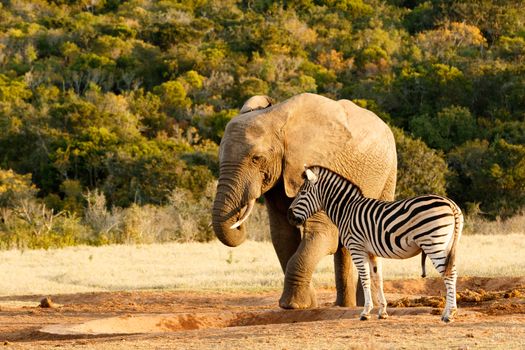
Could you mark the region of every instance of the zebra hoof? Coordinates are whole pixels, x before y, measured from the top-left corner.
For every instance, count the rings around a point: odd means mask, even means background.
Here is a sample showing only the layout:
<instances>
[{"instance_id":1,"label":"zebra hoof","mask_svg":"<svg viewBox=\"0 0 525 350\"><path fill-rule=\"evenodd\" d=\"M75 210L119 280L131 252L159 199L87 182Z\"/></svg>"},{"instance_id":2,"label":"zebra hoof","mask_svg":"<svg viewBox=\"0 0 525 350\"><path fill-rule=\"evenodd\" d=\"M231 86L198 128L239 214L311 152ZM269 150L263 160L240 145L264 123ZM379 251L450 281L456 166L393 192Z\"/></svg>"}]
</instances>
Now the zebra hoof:
<instances>
[{"instance_id":1,"label":"zebra hoof","mask_svg":"<svg viewBox=\"0 0 525 350\"><path fill-rule=\"evenodd\" d=\"M361 321L365 321L370 319L370 315L361 315L360 318Z\"/></svg>"},{"instance_id":2,"label":"zebra hoof","mask_svg":"<svg viewBox=\"0 0 525 350\"><path fill-rule=\"evenodd\" d=\"M389 317L387 313L383 313L378 315L378 319L387 319Z\"/></svg>"},{"instance_id":3,"label":"zebra hoof","mask_svg":"<svg viewBox=\"0 0 525 350\"><path fill-rule=\"evenodd\" d=\"M453 318L448 316L442 316L441 320L445 323L449 323L453 321Z\"/></svg>"}]
</instances>

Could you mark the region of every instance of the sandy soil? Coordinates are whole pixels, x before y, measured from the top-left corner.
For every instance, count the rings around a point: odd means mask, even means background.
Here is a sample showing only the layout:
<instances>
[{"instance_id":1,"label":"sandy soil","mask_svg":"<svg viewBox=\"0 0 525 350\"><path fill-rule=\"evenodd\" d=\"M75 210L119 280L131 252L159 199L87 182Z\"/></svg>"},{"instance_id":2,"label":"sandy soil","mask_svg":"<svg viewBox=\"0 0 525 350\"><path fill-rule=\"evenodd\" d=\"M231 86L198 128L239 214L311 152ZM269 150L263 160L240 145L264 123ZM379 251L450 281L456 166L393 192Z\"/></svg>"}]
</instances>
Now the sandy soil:
<instances>
[{"instance_id":1,"label":"sandy soil","mask_svg":"<svg viewBox=\"0 0 525 350\"><path fill-rule=\"evenodd\" d=\"M392 302L387 320L358 321L359 308L339 308L331 305L335 297L335 290L323 290L318 292L320 307L316 309L290 311L277 308L278 291L224 293L165 291L144 291L101 293L89 293L49 296L53 303L51 308L39 307L41 296L0 297L0 344L4 349L74 348L119 349L123 348L166 349L383 349L445 348L464 349L480 348L525 349L525 277L517 278L462 278L458 281L459 311L454 323L444 324L440 321L443 287L441 279L385 281L385 289L388 300Z\"/></svg>"}]
</instances>

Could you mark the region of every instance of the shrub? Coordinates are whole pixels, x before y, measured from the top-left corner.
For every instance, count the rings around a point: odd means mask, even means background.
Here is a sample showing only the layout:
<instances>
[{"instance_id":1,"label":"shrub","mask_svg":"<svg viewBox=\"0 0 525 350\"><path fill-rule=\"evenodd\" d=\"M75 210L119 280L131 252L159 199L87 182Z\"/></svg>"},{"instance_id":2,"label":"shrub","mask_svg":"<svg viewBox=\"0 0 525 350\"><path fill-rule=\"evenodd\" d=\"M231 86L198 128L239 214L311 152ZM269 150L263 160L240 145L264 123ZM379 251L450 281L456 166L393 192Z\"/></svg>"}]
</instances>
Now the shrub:
<instances>
[{"instance_id":1,"label":"shrub","mask_svg":"<svg viewBox=\"0 0 525 350\"><path fill-rule=\"evenodd\" d=\"M89 230L89 235L83 239L90 244L98 245L117 242L121 227L122 217L122 210L115 208L111 211L107 209L106 198L104 194L98 190L88 191L85 195L87 206L84 211L83 222Z\"/></svg>"},{"instance_id":2,"label":"shrub","mask_svg":"<svg viewBox=\"0 0 525 350\"><path fill-rule=\"evenodd\" d=\"M398 171L397 178L396 197L404 198L424 194L432 193L442 195L446 195L446 176L448 172L447 165L442 154L429 148L423 141L409 137L402 130L397 128L393 128L396 143L398 159Z\"/></svg>"},{"instance_id":3,"label":"shrub","mask_svg":"<svg viewBox=\"0 0 525 350\"><path fill-rule=\"evenodd\" d=\"M37 194L37 189L31 182L31 174L21 175L16 173L12 170L4 170L0 168L0 207L14 207L19 202L33 197Z\"/></svg>"},{"instance_id":4,"label":"shrub","mask_svg":"<svg viewBox=\"0 0 525 350\"><path fill-rule=\"evenodd\" d=\"M127 208L113 207L110 211L106 206L106 200L104 194L98 191L88 192L86 199L88 204L84 214L83 223L89 228L90 234L85 241L94 245L113 243L125 244L134 243L147 243L177 241L183 242L190 241L209 241L214 237L211 227L211 210L216 182L209 182L204 188L200 196L196 196L188 190L176 187L168 196L168 202L161 206L133 204Z\"/></svg>"},{"instance_id":5,"label":"shrub","mask_svg":"<svg viewBox=\"0 0 525 350\"><path fill-rule=\"evenodd\" d=\"M467 108L456 106L443 108L434 118L428 115L421 115L414 118L410 121L410 127L412 132L417 136L422 138L430 147L448 151L453 147L461 144L479 135L477 128L475 119Z\"/></svg>"},{"instance_id":6,"label":"shrub","mask_svg":"<svg viewBox=\"0 0 525 350\"><path fill-rule=\"evenodd\" d=\"M471 203L479 203L481 210L493 218L500 216L504 218L514 215L525 205L525 146L511 144L502 139L491 144L487 141L470 141L461 146L456 148L449 153L448 158L449 166L453 171L449 179L448 188L450 194L462 204Z\"/></svg>"},{"instance_id":7,"label":"shrub","mask_svg":"<svg viewBox=\"0 0 525 350\"><path fill-rule=\"evenodd\" d=\"M34 199L27 199L19 202L17 206L13 208L0 208L0 248L6 249L15 248L23 249L26 248L35 249L42 248L46 249L50 248L61 247L82 243L81 237L86 233L86 229L81 224L78 218L65 212L60 212L56 214L44 204L40 203Z\"/></svg>"}]
</instances>

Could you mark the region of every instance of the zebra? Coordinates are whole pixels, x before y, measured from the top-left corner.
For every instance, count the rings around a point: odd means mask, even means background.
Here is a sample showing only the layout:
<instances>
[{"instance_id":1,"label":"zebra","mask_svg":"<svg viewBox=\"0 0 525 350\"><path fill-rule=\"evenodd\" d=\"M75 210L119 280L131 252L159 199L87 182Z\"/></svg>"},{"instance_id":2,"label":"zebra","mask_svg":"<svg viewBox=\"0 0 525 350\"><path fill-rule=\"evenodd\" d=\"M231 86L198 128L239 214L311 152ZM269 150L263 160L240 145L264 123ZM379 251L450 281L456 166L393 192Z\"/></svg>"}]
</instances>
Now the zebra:
<instances>
[{"instance_id":1,"label":"zebra","mask_svg":"<svg viewBox=\"0 0 525 350\"><path fill-rule=\"evenodd\" d=\"M375 283L378 287L377 293L380 306L378 316L380 320L388 317L386 309L387 304L383 291L382 266L380 258L405 259L412 257L421 252L429 257L436 269L443 277L446 289L446 305L441 318L445 323L451 322L457 310L456 299L456 284L457 274L455 264L455 255L463 224L463 216L459 207L450 199L435 195L425 195L403 200L388 202L364 197L359 188L344 178L326 168L318 167L305 168L304 181L299 192L288 210L288 218L291 224L299 226L315 213L323 209L338 228L341 242L350 252L360 277L365 297L364 309L360 315L360 320L368 320L373 306L370 285L370 269ZM424 255L422 261L424 267Z\"/></svg>"}]
</instances>

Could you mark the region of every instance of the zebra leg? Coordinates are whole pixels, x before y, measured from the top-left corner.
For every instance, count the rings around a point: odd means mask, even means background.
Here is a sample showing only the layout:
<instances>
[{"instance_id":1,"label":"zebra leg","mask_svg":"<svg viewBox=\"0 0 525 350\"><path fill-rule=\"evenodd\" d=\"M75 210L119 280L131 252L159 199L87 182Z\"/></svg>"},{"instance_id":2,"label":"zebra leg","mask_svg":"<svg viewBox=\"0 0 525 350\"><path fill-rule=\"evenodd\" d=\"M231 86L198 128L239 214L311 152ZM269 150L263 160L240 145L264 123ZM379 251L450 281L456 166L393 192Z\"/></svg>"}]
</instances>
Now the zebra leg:
<instances>
[{"instance_id":1,"label":"zebra leg","mask_svg":"<svg viewBox=\"0 0 525 350\"><path fill-rule=\"evenodd\" d=\"M457 273L454 265L447 276L445 273L446 268L445 263L447 258L446 251L445 250L438 252L426 252L438 272L444 280L445 285L446 289L446 303L445 308L442 314L441 320L446 323L452 321L455 314L457 310L456 297L456 285Z\"/></svg>"},{"instance_id":2,"label":"zebra leg","mask_svg":"<svg viewBox=\"0 0 525 350\"><path fill-rule=\"evenodd\" d=\"M456 296L456 286L457 274L455 266L453 266L448 276L443 276L447 293L446 296L446 306L441 318L446 324L454 319L453 318L457 311Z\"/></svg>"},{"instance_id":3,"label":"zebra leg","mask_svg":"<svg viewBox=\"0 0 525 350\"><path fill-rule=\"evenodd\" d=\"M387 309L387 302L384 294L383 287L382 262L381 258L371 255L369 255L371 274L374 286L377 288L377 299L380 304L380 307L378 313L378 319L384 319L388 318Z\"/></svg>"},{"instance_id":4,"label":"zebra leg","mask_svg":"<svg viewBox=\"0 0 525 350\"><path fill-rule=\"evenodd\" d=\"M370 271L369 267L370 263L369 258L367 253L360 249L355 250L352 248L351 253L352 259L357 269L361 282L363 290L365 301L364 305L364 309L360 315L360 320L366 320L370 319L370 312L373 308L373 304L371 292L370 281Z\"/></svg>"}]
</instances>

